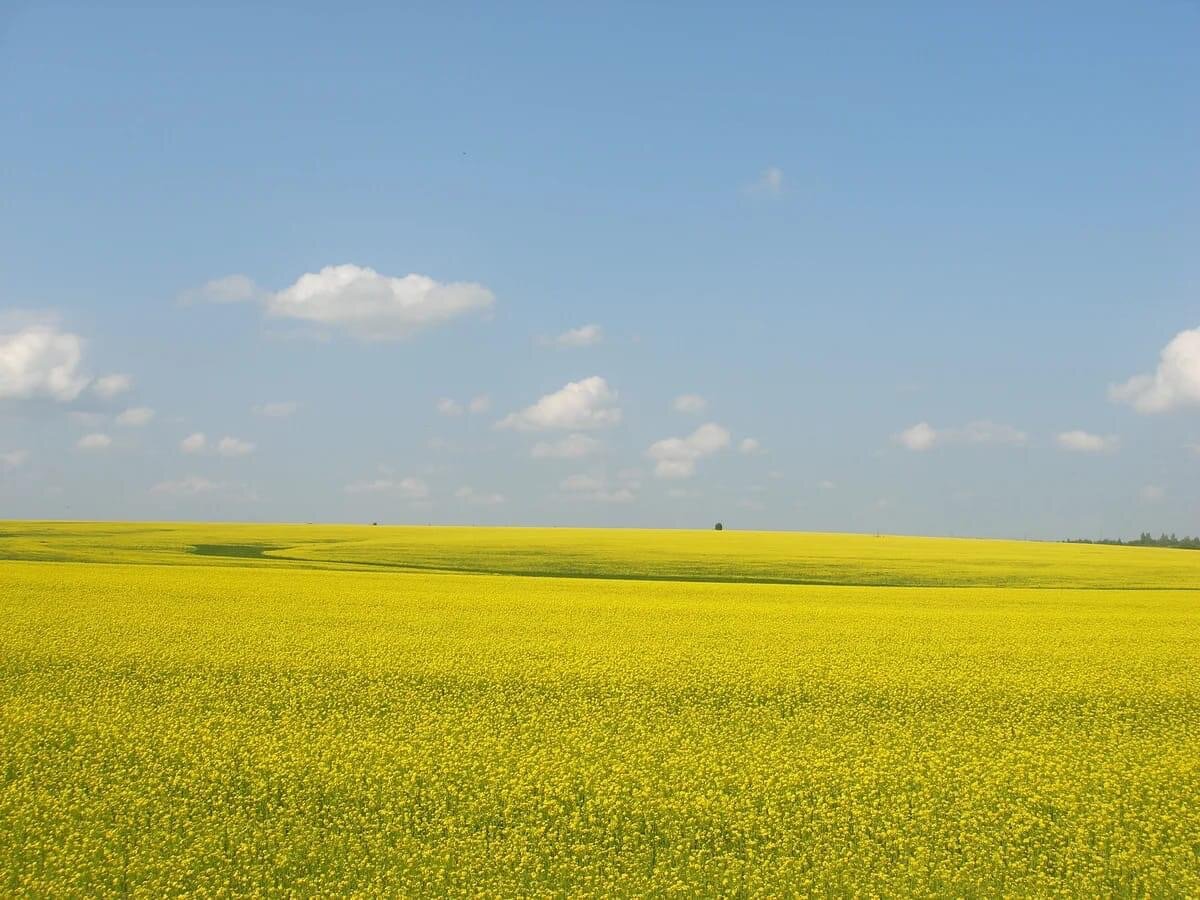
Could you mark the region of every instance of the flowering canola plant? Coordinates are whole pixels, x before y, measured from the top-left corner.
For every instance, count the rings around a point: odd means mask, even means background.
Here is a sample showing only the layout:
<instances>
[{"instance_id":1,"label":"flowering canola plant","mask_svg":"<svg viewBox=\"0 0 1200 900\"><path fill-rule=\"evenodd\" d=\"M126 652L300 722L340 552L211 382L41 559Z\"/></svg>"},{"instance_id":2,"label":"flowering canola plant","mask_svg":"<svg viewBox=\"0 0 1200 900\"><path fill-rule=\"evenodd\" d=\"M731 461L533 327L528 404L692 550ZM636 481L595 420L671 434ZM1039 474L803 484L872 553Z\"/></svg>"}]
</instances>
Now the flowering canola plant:
<instances>
[{"instance_id":1,"label":"flowering canola plant","mask_svg":"<svg viewBox=\"0 0 1200 900\"><path fill-rule=\"evenodd\" d=\"M1200 554L1152 549L851 536L511 529L409 529L277 526L3 523L0 536L0 891L9 896L265 895L690 896L1197 895L1200 882Z\"/></svg>"}]
</instances>

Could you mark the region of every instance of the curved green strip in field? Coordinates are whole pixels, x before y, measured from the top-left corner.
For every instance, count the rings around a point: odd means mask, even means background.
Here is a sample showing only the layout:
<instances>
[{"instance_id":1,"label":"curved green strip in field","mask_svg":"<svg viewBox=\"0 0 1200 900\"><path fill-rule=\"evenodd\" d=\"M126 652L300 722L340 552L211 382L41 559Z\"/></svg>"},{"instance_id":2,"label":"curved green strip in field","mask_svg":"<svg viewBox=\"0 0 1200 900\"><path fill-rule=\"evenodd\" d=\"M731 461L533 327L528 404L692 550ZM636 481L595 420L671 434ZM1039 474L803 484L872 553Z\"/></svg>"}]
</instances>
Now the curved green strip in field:
<instances>
[{"instance_id":1,"label":"curved green strip in field","mask_svg":"<svg viewBox=\"0 0 1200 900\"><path fill-rule=\"evenodd\" d=\"M428 572L659 581L880 586L1078 588L1109 589L1197 589L1200 585L1200 552L1074 544L840 534L596 529L408 527L162 523L78 523L12 522L0 527L0 559L70 562L253 566L257 567Z\"/></svg>"}]
</instances>

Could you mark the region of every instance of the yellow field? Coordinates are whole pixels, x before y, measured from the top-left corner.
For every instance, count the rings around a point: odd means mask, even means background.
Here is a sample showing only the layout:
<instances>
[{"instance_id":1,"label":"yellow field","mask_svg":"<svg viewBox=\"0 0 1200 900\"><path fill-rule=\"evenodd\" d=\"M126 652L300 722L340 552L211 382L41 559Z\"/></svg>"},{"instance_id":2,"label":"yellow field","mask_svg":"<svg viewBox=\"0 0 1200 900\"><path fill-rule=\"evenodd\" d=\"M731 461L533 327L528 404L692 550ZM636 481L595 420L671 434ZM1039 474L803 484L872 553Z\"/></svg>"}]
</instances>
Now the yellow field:
<instances>
[{"instance_id":1,"label":"yellow field","mask_svg":"<svg viewBox=\"0 0 1200 900\"><path fill-rule=\"evenodd\" d=\"M559 530L0 523L0 857L3 893L47 896L200 894L765 895L787 894L1169 896L1200 894L1200 553L1136 548L823 535Z\"/></svg>"}]
</instances>

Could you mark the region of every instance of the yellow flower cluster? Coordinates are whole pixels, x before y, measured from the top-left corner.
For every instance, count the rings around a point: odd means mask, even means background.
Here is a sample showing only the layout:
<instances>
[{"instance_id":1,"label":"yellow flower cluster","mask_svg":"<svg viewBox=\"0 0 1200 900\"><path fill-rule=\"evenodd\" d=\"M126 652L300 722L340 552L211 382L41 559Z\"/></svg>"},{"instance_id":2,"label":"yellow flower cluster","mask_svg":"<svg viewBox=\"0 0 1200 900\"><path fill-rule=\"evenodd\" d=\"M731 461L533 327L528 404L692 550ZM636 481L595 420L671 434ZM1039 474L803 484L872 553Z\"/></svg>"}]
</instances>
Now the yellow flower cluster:
<instances>
[{"instance_id":1,"label":"yellow flower cluster","mask_svg":"<svg viewBox=\"0 0 1200 900\"><path fill-rule=\"evenodd\" d=\"M1194 896L1200 893L1200 598L1200 553L1124 548L798 535L258 526L62 525L7 523L0 538L0 894L39 896L287 895L656 896L847 894L865 896Z\"/></svg>"}]
</instances>

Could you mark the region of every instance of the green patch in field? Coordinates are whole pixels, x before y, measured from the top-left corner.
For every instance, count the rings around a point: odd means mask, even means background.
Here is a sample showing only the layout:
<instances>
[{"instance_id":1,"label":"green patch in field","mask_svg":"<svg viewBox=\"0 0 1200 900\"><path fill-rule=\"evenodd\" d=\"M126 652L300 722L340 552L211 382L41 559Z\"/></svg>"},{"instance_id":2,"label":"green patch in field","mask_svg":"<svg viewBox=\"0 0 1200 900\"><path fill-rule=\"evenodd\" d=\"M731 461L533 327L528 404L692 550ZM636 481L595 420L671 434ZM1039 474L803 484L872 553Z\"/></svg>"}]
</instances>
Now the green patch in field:
<instances>
[{"instance_id":1,"label":"green patch in field","mask_svg":"<svg viewBox=\"0 0 1200 900\"><path fill-rule=\"evenodd\" d=\"M250 544L197 544L190 547L190 552L196 555L205 556L242 558L268 558L264 555L270 551L286 549L281 546Z\"/></svg>"}]
</instances>

